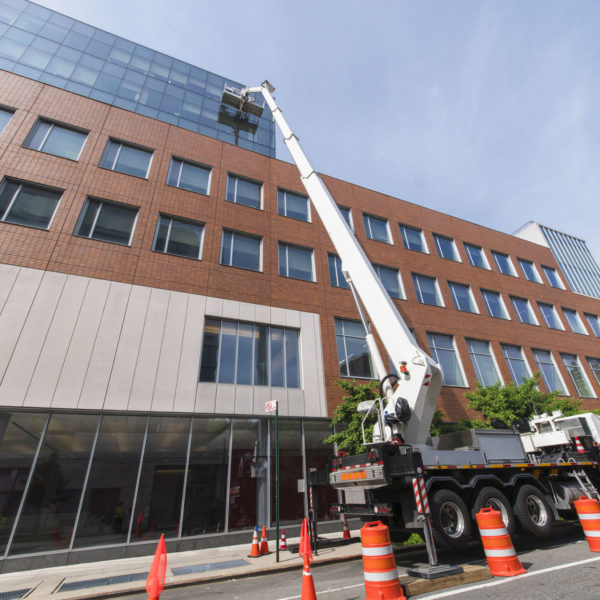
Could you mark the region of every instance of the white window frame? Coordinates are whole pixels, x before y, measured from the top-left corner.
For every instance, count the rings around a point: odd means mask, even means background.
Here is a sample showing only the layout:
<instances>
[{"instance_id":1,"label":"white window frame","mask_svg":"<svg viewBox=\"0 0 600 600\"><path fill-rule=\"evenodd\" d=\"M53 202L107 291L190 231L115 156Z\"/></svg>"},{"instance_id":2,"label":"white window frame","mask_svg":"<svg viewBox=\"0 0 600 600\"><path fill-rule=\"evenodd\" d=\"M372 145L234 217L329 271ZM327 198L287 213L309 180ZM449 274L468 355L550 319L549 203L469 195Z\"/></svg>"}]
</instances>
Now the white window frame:
<instances>
[{"instance_id":1,"label":"white window frame","mask_svg":"<svg viewBox=\"0 0 600 600\"><path fill-rule=\"evenodd\" d=\"M343 205L337 204L338 208L342 214L342 218L344 218L344 220L347 224L349 220L349 223L350 229L354 232L355 228L353 219L352 210L351 208ZM348 214L349 218L347 222L343 216L344 212L344 210L348 211Z\"/></svg>"},{"instance_id":2,"label":"white window frame","mask_svg":"<svg viewBox=\"0 0 600 600\"><path fill-rule=\"evenodd\" d=\"M264 206L264 186L263 182L231 172L228 172L227 175L225 197L226 201L237 205L256 210L263 210ZM237 183L239 180L258 185L260 189L259 207L250 206L246 204L240 203L237 200ZM235 200L228 200L230 181L233 177L235 180L235 190L234 194Z\"/></svg>"},{"instance_id":3,"label":"white window frame","mask_svg":"<svg viewBox=\"0 0 600 600\"><path fill-rule=\"evenodd\" d=\"M279 276L300 281L305 281L316 282L316 273L314 255L314 249L300 245L287 242L279 241L278 244L278 272ZM288 249L291 248L295 248L309 252L310 252L311 262L311 278L310 280L294 277L289 274L289 266ZM285 269L288 274L282 275L279 272L281 266L279 263L279 251L283 246L285 249L286 260Z\"/></svg>"},{"instance_id":4,"label":"white window frame","mask_svg":"<svg viewBox=\"0 0 600 600\"><path fill-rule=\"evenodd\" d=\"M350 289L348 284L343 274L342 267L342 263L340 258L337 254L333 253L328 253L327 257L328 259L328 272L329 276L330 286L341 289ZM343 285L337 285L331 281L331 276L330 267L329 263L332 258L335 263L334 268L338 282L343 282ZM337 268L337 263L339 263L339 275Z\"/></svg>"},{"instance_id":5,"label":"white window frame","mask_svg":"<svg viewBox=\"0 0 600 600\"><path fill-rule=\"evenodd\" d=\"M404 249L410 250L416 252L423 254L430 254L427 242L422 229L418 227L413 226L402 223L399 223L399 226ZM405 229L409 229L419 234L423 248L423 250L417 250L408 246L408 240L405 234Z\"/></svg>"},{"instance_id":6,"label":"white window frame","mask_svg":"<svg viewBox=\"0 0 600 600\"><path fill-rule=\"evenodd\" d=\"M551 390L549 389L543 374L543 369L539 365L535 356L536 351L548 353L553 366L555 371L562 386L562 391L557 391L557 395L564 396L568 396L568 389L563 378L559 368L558 367L552 351L540 348L532 348L532 352L536 366L539 371L543 381L549 393L557 390Z\"/></svg>"},{"instance_id":7,"label":"white window frame","mask_svg":"<svg viewBox=\"0 0 600 600\"><path fill-rule=\"evenodd\" d=\"M483 288L479 288L481 293L483 302L488 316L494 318L505 320L511 320L510 315L506 309L506 305L503 298L501 293L496 291ZM503 311L504 316L498 316L492 315L490 310L485 296L485 292L498 295L499 301Z\"/></svg>"},{"instance_id":8,"label":"white window frame","mask_svg":"<svg viewBox=\"0 0 600 600\"><path fill-rule=\"evenodd\" d=\"M469 346L469 342L479 342L487 344L487 348L491 359L495 369L498 381L494 383L499 383L504 386L504 381L493 349L490 341L482 339L476 338L466 338L465 341L471 362L473 366L474 370L476 374L476 378L479 383L485 387L487 387L484 382L479 380L477 373L480 369L478 363L477 366L473 359L473 355L471 351ZM494 385L493 383L488 385Z\"/></svg>"},{"instance_id":9,"label":"white window frame","mask_svg":"<svg viewBox=\"0 0 600 600\"><path fill-rule=\"evenodd\" d=\"M156 226L155 234L153 239L152 250L157 253L164 254L171 256L176 256L180 258L187 258L202 261L203 247L205 234L206 224L203 222L193 220L179 217L164 213L159 213ZM197 258L190 257L172 253L167 251L167 249L170 238L173 221L177 221L181 223L187 223L194 225L201 226L201 232L199 248L199 254ZM169 219L169 223L165 243L165 250L156 250L156 243L160 226L161 218Z\"/></svg>"},{"instance_id":10,"label":"white window frame","mask_svg":"<svg viewBox=\"0 0 600 600\"><path fill-rule=\"evenodd\" d=\"M422 297L422 293L420 289L420 283L419 286L419 293L415 288L415 293L417 297L417 301L421 304L428 306L432 306L445 307L444 299L443 299L437 278L432 276L419 273L411 272L411 278L413 282L413 289L415 286L415 277L424 277L428 279L432 279L434 282L436 290L436 294L440 302L439 304L431 304L420 301L418 296Z\"/></svg>"},{"instance_id":11,"label":"white window frame","mask_svg":"<svg viewBox=\"0 0 600 600\"><path fill-rule=\"evenodd\" d=\"M29 132L23 143L23 147L36 151L66 159L78 162L85 146L90 132L78 127L42 117L38 117L38 118ZM76 158L73 158L44 150L44 146L51 133L56 128L66 130L81 134L85 136L82 143ZM44 136L38 148L29 145L37 129L41 123L49 125L50 127Z\"/></svg>"},{"instance_id":12,"label":"white window frame","mask_svg":"<svg viewBox=\"0 0 600 600\"><path fill-rule=\"evenodd\" d=\"M505 275L515 277L519 277L515 269L511 258L509 254L500 251L492 250L492 256L497 269L499 273ZM498 257L502 257L506 258L509 268L510 273L504 273L501 269L498 259Z\"/></svg>"},{"instance_id":13,"label":"white window frame","mask_svg":"<svg viewBox=\"0 0 600 600\"><path fill-rule=\"evenodd\" d=\"M115 138L109 137L106 145L100 160L100 168L102 168L118 173L147 180L150 172L155 153L154 149L149 148L133 143L120 140ZM146 174L142 177L137 175L128 173L115 169L115 165L117 164L121 151L124 146L127 147L145 152L150 154L148 165L146 170ZM102 164L105 155L110 143L120 145L113 161L112 166L109 167Z\"/></svg>"},{"instance_id":14,"label":"white window frame","mask_svg":"<svg viewBox=\"0 0 600 600\"><path fill-rule=\"evenodd\" d=\"M548 329L560 331L565 331L564 325L554 305L546 302L539 302L538 300L537 304L544 321L544 323ZM558 328L551 327L548 323L546 317L542 308L542 306L550 307L559 326Z\"/></svg>"},{"instance_id":15,"label":"white window frame","mask_svg":"<svg viewBox=\"0 0 600 600\"><path fill-rule=\"evenodd\" d=\"M386 269L395 272L396 277L398 281L400 296L392 296L386 288L386 291L391 298L405 300L406 296L401 275L399 269L394 267L373 263L372 265L383 286L385 287L381 278L379 269Z\"/></svg>"},{"instance_id":16,"label":"white window frame","mask_svg":"<svg viewBox=\"0 0 600 600\"><path fill-rule=\"evenodd\" d=\"M582 321L577 310L564 307L561 307L566 321L570 328L572 332L577 334L584 335L589 335L587 331L585 326ZM569 319L568 314L574 314L575 319L578 324L580 329L579 331L575 331Z\"/></svg>"},{"instance_id":17,"label":"white window frame","mask_svg":"<svg viewBox=\"0 0 600 600\"><path fill-rule=\"evenodd\" d=\"M226 267L244 269L242 270L253 272L263 272L263 239L261 236L226 228L222 228L221 243L219 253L219 264ZM221 259L223 252L224 233L230 233L234 236L241 236L255 239L259 241L259 268L256 270L231 264L230 262L226 263L221 262ZM233 245L232 243L230 254L230 261L233 253Z\"/></svg>"},{"instance_id":18,"label":"white window frame","mask_svg":"<svg viewBox=\"0 0 600 600\"><path fill-rule=\"evenodd\" d=\"M455 358L463 381L463 385L452 384L446 383L444 380L443 386L464 389L469 387L468 381L456 343L455 337L454 335L438 332L426 331L426 339L431 353L433 354L433 350L432 350L429 336L433 336L437 335L442 336L449 337L453 348ZM435 346L436 354L436 358L438 348Z\"/></svg>"},{"instance_id":19,"label":"white window frame","mask_svg":"<svg viewBox=\"0 0 600 600\"><path fill-rule=\"evenodd\" d=\"M338 360L338 366L339 376L345 378L350 378L364 380L371 380L375 375L375 371L371 354L367 344L367 353L369 357L369 360L371 375L367 377L358 375L346 374L348 375L343 375L339 366L339 356L337 356ZM348 357L349 357L347 349L346 340L347 337L358 339L356 336L348 335L344 330L341 334L344 342L344 360L348 366L349 364ZM337 354L337 336L339 335L335 329L335 320L341 321L343 326L345 321L363 324L361 322L356 320L342 317L334 317L334 334L336 337L336 356ZM366 344L366 331L365 333L365 337L359 339L364 339Z\"/></svg>"},{"instance_id":20,"label":"white window frame","mask_svg":"<svg viewBox=\"0 0 600 600\"><path fill-rule=\"evenodd\" d=\"M3 105L0 104L0 111L11 114L11 116L8 120L4 126L4 127L0 128L0 135L3 133L6 127L10 122L16 111L16 109Z\"/></svg>"},{"instance_id":21,"label":"white window frame","mask_svg":"<svg viewBox=\"0 0 600 600\"><path fill-rule=\"evenodd\" d=\"M167 181L166 185L201 195L209 196L212 183L212 178L213 170L210 166L186 159L178 156L172 155L167 176ZM179 169L179 173L177 179L177 184L175 185L168 183L170 178L175 161L183 164L185 163L191 166L206 170L208 171L208 180L206 193L200 192L183 187L180 186L182 167Z\"/></svg>"},{"instance_id":22,"label":"white window frame","mask_svg":"<svg viewBox=\"0 0 600 600\"><path fill-rule=\"evenodd\" d=\"M541 265L543 271L547 281L550 286L555 289L560 289L564 290L566 289L563 281L556 268L545 265ZM553 272L559 285L555 287L550 280L548 276L547 271Z\"/></svg>"},{"instance_id":23,"label":"white window frame","mask_svg":"<svg viewBox=\"0 0 600 600\"><path fill-rule=\"evenodd\" d=\"M525 279L528 281L541 284L542 282L539 272L534 262L526 259L518 258L517 257L517 261ZM534 275L534 279L529 279L523 267L523 262L531 266Z\"/></svg>"},{"instance_id":24,"label":"white window frame","mask_svg":"<svg viewBox=\"0 0 600 600\"><path fill-rule=\"evenodd\" d=\"M586 358L588 365L598 384L599 386L600 384L600 358L588 356L586 356ZM591 360L596 361L598 361L598 369L592 366L591 361L590 363Z\"/></svg>"},{"instance_id":25,"label":"white window frame","mask_svg":"<svg viewBox=\"0 0 600 600\"><path fill-rule=\"evenodd\" d=\"M490 264L483 248L483 247L467 242L463 242L463 245L470 265L475 268L481 268L487 270L491 270ZM483 268L478 265L474 265L472 261L471 255L469 252L469 248L473 248L479 250L484 264Z\"/></svg>"},{"instance_id":26,"label":"white window frame","mask_svg":"<svg viewBox=\"0 0 600 600\"><path fill-rule=\"evenodd\" d=\"M370 240L391 245L393 245L392 237L388 219L381 217L368 213L363 212L363 224L367 238ZM372 233L372 229L370 219L386 223L385 224L387 241L381 240L371 237ZM369 221L368 228L366 227L365 218Z\"/></svg>"},{"instance_id":27,"label":"white window frame","mask_svg":"<svg viewBox=\"0 0 600 600\"><path fill-rule=\"evenodd\" d=\"M277 214L284 217L293 219L301 222L312 223L311 206L310 198L300 193L282 188L277 188ZM298 198L302 198L306 200L307 214L307 219L299 219L295 217L291 216L287 214L287 194L290 194ZM285 212L279 212L279 194L282 193L283 195L284 208Z\"/></svg>"},{"instance_id":28,"label":"white window frame","mask_svg":"<svg viewBox=\"0 0 600 600\"><path fill-rule=\"evenodd\" d=\"M539 326L539 321L535 313L532 308L531 304L528 298L517 296L510 295L510 300L516 315L517 315L518 321L522 324L532 325ZM533 322L532 323L528 323L522 320L515 304L515 300L520 300L525 302L527 306L529 314L532 318Z\"/></svg>"},{"instance_id":29,"label":"white window frame","mask_svg":"<svg viewBox=\"0 0 600 600\"><path fill-rule=\"evenodd\" d=\"M508 370L511 376L511 380L516 384L514 385L519 385L523 382L515 382L514 379L513 373L509 359L505 353L505 348L510 347L517 348L519 351L522 360L525 366L529 378L533 377L531 367L523 350L522 346L516 344L506 343L500 343L502 354L505 361Z\"/></svg>"},{"instance_id":30,"label":"white window frame","mask_svg":"<svg viewBox=\"0 0 600 600\"><path fill-rule=\"evenodd\" d=\"M594 389L590 382L578 356L578 355L570 353L562 352L560 354L564 366L566 370L570 377L578 397L583 398L595 398L596 396L594 392ZM574 357L581 375L585 382L590 392L590 395L582 395L579 390L570 369L566 363L565 356Z\"/></svg>"},{"instance_id":31,"label":"white window frame","mask_svg":"<svg viewBox=\"0 0 600 600\"><path fill-rule=\"evenodd\" d=\"M591 331L594 336L600 338L600 316L590 313L584 313L589 327ZM592 319L596 322L597 330L595 330L591 322Z\"/></svg>"},{"instance_id":32,"label":"white window frame","mask_svg":"<svg viewBox=\"0 0 600 600\"><path fill-rule=\"evenodd\" d=\"M107 243L115 244L120 246L131 247L132 241L139 217L140 207L125 203L108 200L92 196L88 196L82 209L75 228L75 235L82 238ZM125 207L124 210L128 210L135 209L136 213L131 229L127 244L122 243L110 240L104 240L92 236L104 205L108 206ZM87 211L90 201L100 203L90 227L90 234L86 236L79 233L80 226Z\"/></svg>"},{"instance_id":33,"label":"white window frame","mask_svg":"<svg viewBox=\"0 0 600 600\"><path fill-rule=\"evenodd\" d=\"M440 234L434 233L433 235L436 248L438 252L439 257L448 260L461 263L462 261L457 248L454 238ZM438 239L442 239L446 240L450 242L453 250L453 257L449 258L442 255L441 248L438 242Z\"/></svg>"},{"instance_id":34,"label":"white window frame","mask_svg":"<svg viewBox=\"0 0 600 600\"><path fill-rule=\"evenodd\" d=\"M480 314L480 311L471 287L470 285L459 282L453 281L447 281L449 291L452 298L454 306L457 311L462 312L469 314ZM456 305L458 304L456 300L453 288L454 285L462 286L466 287L472 303L474 310L472 311L466 311L459 309Z\"/></svg>"}]
</instances>

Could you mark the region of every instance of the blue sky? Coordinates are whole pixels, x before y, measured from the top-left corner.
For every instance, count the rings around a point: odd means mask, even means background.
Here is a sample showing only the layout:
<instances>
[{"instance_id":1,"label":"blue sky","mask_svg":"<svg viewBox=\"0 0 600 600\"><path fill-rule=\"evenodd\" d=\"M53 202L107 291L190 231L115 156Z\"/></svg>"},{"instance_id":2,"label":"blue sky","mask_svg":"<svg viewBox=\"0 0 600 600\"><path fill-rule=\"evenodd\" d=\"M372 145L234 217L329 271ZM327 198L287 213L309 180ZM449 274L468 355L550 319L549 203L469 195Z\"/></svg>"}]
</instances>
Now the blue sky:
<instances>
[{"instance_id":1,"label":"blue sky","mask_svg":"<svg viewBox=\"0 0 600 600\"><path fill-rule=\"evenodd\" d=\"M255 86L267 78L277 87L276 96L314 167L321 172L511 234L530 219L585 239L600 261L600 76L600 3L595 0L375 0L231 1L191 0L176 2L164 0L37 0L41 4L229 78ZM291 160L279 137L278 158Z\"/></svg>"}]
</instances>

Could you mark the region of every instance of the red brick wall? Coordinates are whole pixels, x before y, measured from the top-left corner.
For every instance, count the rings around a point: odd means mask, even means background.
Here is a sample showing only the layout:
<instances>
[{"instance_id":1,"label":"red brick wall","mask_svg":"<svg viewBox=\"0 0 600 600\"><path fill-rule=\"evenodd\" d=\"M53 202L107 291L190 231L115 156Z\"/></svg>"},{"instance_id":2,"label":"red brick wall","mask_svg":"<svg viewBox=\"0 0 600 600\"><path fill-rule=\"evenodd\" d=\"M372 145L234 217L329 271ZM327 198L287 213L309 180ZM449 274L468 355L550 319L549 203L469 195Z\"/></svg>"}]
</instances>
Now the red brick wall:
<instances>
[{"instance_id":1,"label":"red brick wall","mask_svg":"<svg viewBox=\"0 0 600 600\"><path fill-rule=\"evenodd\" d=\"M342 395L333 382L339 377L333 317L358 318L350 291L329 286L327 255L334 248L313 209L311 224L276 215L277 188L303 192L296 167L183 129L0 71L0 103L18 109L0 138L0 174L61 188L65 191L49 231L0 223L0 262L320 313L321 317L328 404L331 413ZM508 294L528 297L539 321L544 322L535 302L539 300L577 310L583 320L583 312L600 313L600 301L498 273L493 263L491 249L509 253L517 270L516 256L533 261L539 270L541 264L559 268L548 248L326 176L324 180L336 201L352 209L356 235L373 262L400 268L407 299L395 301L408 326L415 330L419 344L427 350L426 330L454 335L468 382L475 380L464 337L490 340L505 383L511 380L499 344L505 342L523 346L531 368L535 368L531 348L536 347L559 352L578 354L597 396L600 388L585 363L585 356L600 357L599 338L518 323ZM72 235L87 195L135 205L140 209L131 247L77 237ZM197 261L151 251L159 211L206 223L202 261ZM21 147L38 115L78 126L91 131L78 162ZM263 271L259 273L218 265L222 227L256 234L263 237ZM98 164L109 136L155 149L151 169L147 180L99 168ZM172 154L213 167L209 197L165 185ZM314 248L317 283L299 281L278 276L278 240ZM265 183L263 211L225 202L227 173L239 174ZM426 306L417 302L411 278L411 271L437 277L446 308ZM362 222L362 209L389 219L393 246L366 239ZM470 283L481 315L455 311L446 281ZM467 416L462 388L444 387L439 406L451 420ZM398 222L423 228L430 255L403 249ZM511 321L488 318L480 293L481 287L501 292ZM433 238L433 232L454 238L462 263L438 258ZM462 241L483 246L492 271L470 267ZM576 394L566 370L558 365L571 394ZM584 400L585 406L598 407L598 400Z\"/></svg>"}]
</instances>

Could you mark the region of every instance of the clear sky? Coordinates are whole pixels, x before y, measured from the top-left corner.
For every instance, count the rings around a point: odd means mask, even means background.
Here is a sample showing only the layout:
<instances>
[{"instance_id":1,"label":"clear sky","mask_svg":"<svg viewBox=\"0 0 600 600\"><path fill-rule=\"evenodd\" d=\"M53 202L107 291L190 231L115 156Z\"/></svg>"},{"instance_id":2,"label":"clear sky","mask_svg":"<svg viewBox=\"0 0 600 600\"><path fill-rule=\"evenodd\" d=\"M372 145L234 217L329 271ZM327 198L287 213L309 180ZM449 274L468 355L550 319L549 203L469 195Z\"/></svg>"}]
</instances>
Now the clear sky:
<instances>
[{"instance_id":1,"label":"clear sky","mask_svg":"<svg viewBox=\"0 0 600 600\"><path fill-rule=\"evenodd\" d=\"M593 0L232 0L37 0L40 4L229 78L254 86L268 78L277 89L276 97L315 168L321 172L508 233L533 220L585 239L600 261L600 2ZM291 160L279 137L278 158Z\"/></svg>"}]
</instances>

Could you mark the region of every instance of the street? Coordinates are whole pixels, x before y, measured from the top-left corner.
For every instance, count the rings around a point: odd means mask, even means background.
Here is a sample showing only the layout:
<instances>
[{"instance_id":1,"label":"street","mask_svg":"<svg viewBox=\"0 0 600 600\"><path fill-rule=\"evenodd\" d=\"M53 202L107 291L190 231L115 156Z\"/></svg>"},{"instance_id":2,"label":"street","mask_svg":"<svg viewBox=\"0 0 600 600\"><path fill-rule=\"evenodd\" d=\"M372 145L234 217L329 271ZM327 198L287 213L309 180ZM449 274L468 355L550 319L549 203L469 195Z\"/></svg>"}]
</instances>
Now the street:
<instances>
[{"instance_id":1,"label":"street","mask_svg":"<svg viewBox=\"0 0 600 600\"><path fill-rule=\"evenodd\" d=\"M579 600L597 600L599 596L600 578L600 555L590 552L577 523L556 527L552 537L547 540L515 538L515 547L527 574L510 578L496 577L486 581L438 591L412 597L425 600L452 598L459 600L502 599L520 597L529 600L553 600L573 598ZM209 599L226 597L230 600L241 598L245 600L295 600L300 598L302 581L301 569L234 580L168 589L161 594L161 600L190 600L196 598ZM361 559L313 567L312 572L318 597L325 597L329 600L357 600L363 598L365 594ZM450 564L486 564L480 543L472 543L469 549L460 555L440 552L439 562ZM403 575L406 569L427 561L427 555L423 547L413 551L397 553L396 557L399 573ZM147 600L147 594L125 595L130 600Z\"/></svg>"}]
</instances>

